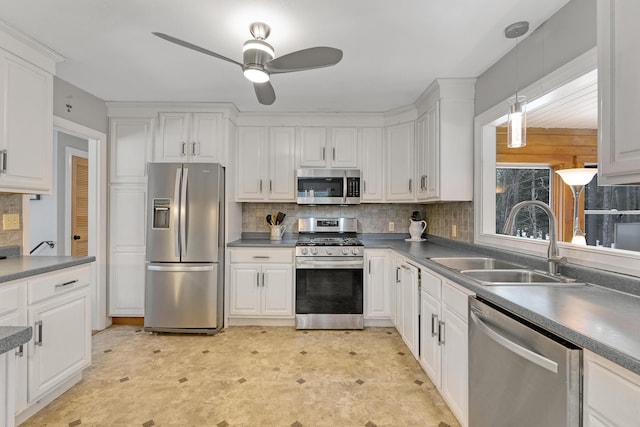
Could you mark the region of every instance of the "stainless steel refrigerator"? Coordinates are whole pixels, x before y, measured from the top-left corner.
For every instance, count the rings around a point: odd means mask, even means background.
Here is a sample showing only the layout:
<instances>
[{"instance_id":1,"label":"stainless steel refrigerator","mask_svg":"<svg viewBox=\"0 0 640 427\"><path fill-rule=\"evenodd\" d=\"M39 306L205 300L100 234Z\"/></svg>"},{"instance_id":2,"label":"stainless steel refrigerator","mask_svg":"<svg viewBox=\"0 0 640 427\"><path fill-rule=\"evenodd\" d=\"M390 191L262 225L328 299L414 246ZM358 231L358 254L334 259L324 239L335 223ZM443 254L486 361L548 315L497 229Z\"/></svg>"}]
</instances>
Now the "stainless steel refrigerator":
<instances>
[{"instance_id":1,"label":"stainless steel refrigerator","mask_svg":"<svg viewBox=\"0 0 640 427\"><path fill-rule=\"evenodd\" d=\"M178 163L148 164L148 218L147 222L144 329L147 331L214 334L223 327L224 239L224 168L218 164Z\"/></svg>"}]
</instances>

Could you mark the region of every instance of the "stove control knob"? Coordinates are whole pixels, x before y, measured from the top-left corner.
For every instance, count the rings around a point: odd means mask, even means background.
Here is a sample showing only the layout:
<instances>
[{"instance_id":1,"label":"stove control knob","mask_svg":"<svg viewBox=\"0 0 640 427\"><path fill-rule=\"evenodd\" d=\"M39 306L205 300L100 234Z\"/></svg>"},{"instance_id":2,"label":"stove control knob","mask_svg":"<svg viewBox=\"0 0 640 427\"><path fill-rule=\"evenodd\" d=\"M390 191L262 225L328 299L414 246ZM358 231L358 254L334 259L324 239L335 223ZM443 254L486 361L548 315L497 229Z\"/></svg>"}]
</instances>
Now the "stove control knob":
<instances>
[{"instance_id":1,"label":"stove control knob","mask_svg":"<svg viewBox=\"0 0 640 427\"><path fill-rule=\"evenodd\" d=\"M354 247L351 251L353 255L359 255L359 249Z\"/></svg>"},{"instance_id":2,"label":"stove control knob","mask_svg":"<svg viewBox=\"0 0 640 427\"><path fill-rule=\"evenodd\" d=\"M327 248L326 251L326 255L332 255L333 253L333 249L329 248Z\"/></svg>"},{"instance_id":3,"label":"stove control knob","mask_svg":"<svg viewBox=\"0 0 640 427\"><path fill-rule=\"evenodd\" d=\"M342 254L344 255L348 255L349 251L348 248L343 248L342 250Z\"/></svg>"},{"instance_id":4,"label":"stove control knob","mask_svg":"<svg viewBox=\"0 0 640 427\"><path fill-rule=\"evenodd\" d=\"M301 253L302 255L306 255L308 251L308 249L306 248L301 248Z\"/></svg>"},{"instance_id":5,"label":"stove control knob","mask_svg":"<svg viewBox=\"0 0 640 427\"><path fill-rule=\"evenodd\" d=\"M312 255L316 255L318 252L317 248L311 248L310 251Z\"/></svg>"}]
</instances>

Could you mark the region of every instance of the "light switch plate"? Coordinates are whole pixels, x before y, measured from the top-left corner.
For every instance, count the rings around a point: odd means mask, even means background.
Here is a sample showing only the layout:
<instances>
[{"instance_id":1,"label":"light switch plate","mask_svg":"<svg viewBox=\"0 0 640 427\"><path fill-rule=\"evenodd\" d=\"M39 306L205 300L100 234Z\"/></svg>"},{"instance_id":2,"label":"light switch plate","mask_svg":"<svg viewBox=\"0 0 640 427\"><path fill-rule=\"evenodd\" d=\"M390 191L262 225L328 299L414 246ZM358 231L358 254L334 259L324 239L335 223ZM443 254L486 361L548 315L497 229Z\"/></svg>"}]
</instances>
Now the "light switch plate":
<instances>
[{"instance_id":1,"label":"light switch plate","mask_svg":"<svg viewBox=\"0 0 640 427\"><path fill-rule=\"evenodd\" d=\"M452 223L451 234L453 238L457 237L457 225L453 224Z\"/></svg>"},{"instance_id":2,"label":"light switch plate","mask_svg":"<svg viewBox=\"0 0 640 427\"><path fill-rule=\"evenodd\" d=\"M395 223L393 222L389 222L388 225L388 230L391 231L395 231Z\"/></svg>"},{"instance_id":3,"label":"light switch plate","mask_svg":"<svg viewBox=\"0 0 640 427\"><path fill-rule=\"evenodd\" d=\"M20 229L20 218L19 214L3 214L3 230L16 230Z\"/></svg>"}]
</instances>

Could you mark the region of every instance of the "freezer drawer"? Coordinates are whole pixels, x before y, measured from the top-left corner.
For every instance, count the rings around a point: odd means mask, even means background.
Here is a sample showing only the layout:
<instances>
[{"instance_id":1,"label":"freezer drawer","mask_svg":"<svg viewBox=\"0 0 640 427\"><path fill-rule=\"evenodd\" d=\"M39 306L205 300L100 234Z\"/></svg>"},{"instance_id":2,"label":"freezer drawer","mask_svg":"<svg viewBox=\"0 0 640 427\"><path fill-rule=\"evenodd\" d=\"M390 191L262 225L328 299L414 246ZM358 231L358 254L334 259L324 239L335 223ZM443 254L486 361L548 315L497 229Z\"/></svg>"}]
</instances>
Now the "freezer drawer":
<instances>
[{"instance_id":1,"label":"freezer drawer","mask_svg":"<svg viewBox=\"0 0 640 427\"><path fill-rule=\"evenodd\" d=\"M173 263L147 263L146 274L144 328L149 331L188 332L212 332L205 330L219 328L218 319L221 315L221 296L217 284L219 267L217 263L199 263L195 264Z\"/></svg>"}]
</instances>

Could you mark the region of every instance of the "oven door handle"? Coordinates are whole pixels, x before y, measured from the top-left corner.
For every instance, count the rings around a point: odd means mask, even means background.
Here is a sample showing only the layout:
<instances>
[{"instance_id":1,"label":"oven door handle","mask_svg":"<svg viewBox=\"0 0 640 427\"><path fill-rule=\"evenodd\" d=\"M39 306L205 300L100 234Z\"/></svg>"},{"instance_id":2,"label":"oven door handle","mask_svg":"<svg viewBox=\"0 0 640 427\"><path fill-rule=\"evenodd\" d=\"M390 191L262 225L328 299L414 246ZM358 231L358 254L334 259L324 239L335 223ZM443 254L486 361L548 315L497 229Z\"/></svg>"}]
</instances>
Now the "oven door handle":
<instances>
[{"instance_id":1,"label":"oven door handle","mask_svg":"<svg viewBox=\"0 0 640 427\"><path fill-rule=\"evenodd\" d=\"M352 261L322 261L304 260L296 261L296 268L316 267L334 268L339 269L343 268L364 267L364 260Z\"/></svg>"}]
</instances>

